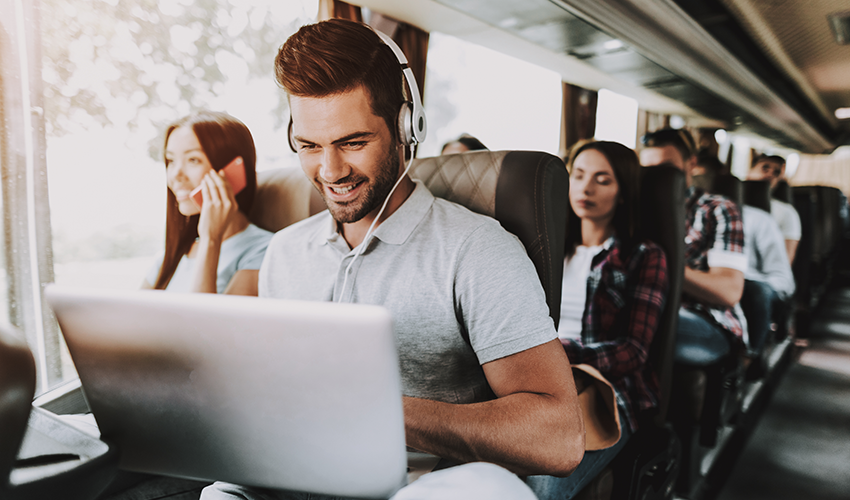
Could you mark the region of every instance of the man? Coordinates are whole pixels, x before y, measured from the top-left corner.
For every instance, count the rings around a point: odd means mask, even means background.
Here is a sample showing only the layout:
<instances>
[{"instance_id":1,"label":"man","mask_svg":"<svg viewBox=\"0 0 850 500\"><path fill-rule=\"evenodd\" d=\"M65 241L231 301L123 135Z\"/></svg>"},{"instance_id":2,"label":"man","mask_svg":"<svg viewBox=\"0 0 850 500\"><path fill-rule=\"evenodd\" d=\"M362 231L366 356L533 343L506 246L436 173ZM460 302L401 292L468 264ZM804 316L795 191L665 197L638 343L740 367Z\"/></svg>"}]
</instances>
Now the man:
<instances>
[{"instance_id":1,"label":"man","mask_svg":"<svg viewBox=\"0 0 850 500\"><path fill-rule=\"evenodd\" d=\"M777 224L768 212L745 204L741 209L744 224L745 250L748 260L744 289L740 304L747 320L747 336L749 343L749 356L751 361L747 373L749 378L758 378L764 371L764 367L760 360L760 355L771 326L774 314L781 312L782 303L790 298L794 291L795 285L793 274L785 252L785 242ZM722 165L716 157L698 154L697 165L716 175Z\"/></svg>"},{"instance_id":2,"label":"man","mask_svg":"<svg viewBox=\"0 0 850 500\"><path fill-rule=\"evenodd\" d=\"M789 263L793 263L797 247L801 237L801 224L799 216L792 204L771 198L771 215L776 221L783 235L787 256ZM771 191L775 188L780 180L784 179L786 162L781 156L773 156L760 155L754 161L747 175L747 180L770 180Z\"/></svg>"},{"instance_id":3,"label":"man","mask_svg":"<svg viewBox=\"0 0 850 500\"><path fill-rule=\"evenodd\" d=\"M401 68L392 51L365 25L335 19L303 27L283 45L276 60L276 76L289 98L292 120L292 138L304 171L324 198L329 210L275 234L259 274L260 297L381 304L393 313L403 384L407 446L459 463L488 461L521 475L542 474L567 476L577 467L584 450L584 429L569 363L557 337L536 273L521 244L495 221L434 197L422 183L405 176L405 147L399 140L398 115L404 101ZM267 498L241 490L231 496L220 494L233 488L232 484L206 490L204 498Z\"/></svg>"},{"instance_id":4,"label":"man","mask_svg":"<svg viewBox=\"0 0 850 500\"><path fill-rule=\"evenodd\" d=\"M642 166L670 164L685 172L687 188L686 207L685 262L682 304L679 316L675 354L676 361L695 367L703 367L715 363L730 351L732 338L743 342L743 328L735 308L741 298L744 286L744 273L747 268L747 258L744 253L744 232L740 212L734 203L723 197L708 194L692 186L692 171L696 163L693 139L686 130L665 129L645 135L642 140L644 147L639 154Z\"/></svg>"},{"instance_id":5,"label":"man","mask_svg":"<svg viewBox=\"0 0 850 500\"><path fill-rule=\"evenodd\" d=\"M751 379L759 378L765 371L765 367L760 356L774 317L777 313L781 313L783 304L791 298L795 288L794 277L785 250L783 237L775 220L765 211L754 207L745 205L742 210L743 214L746 252L748 259L748 266L745 276L744 293L741 300L741 306L746 316L751 363L746 374Z\"/></svg>"},{"instance_id":6,"label":"man","mask_svg":"<svg viewBox=\"0 0 850 500\"><path fill-rule=\"evenodd\" d=\"M440 155L458 154L468 151L488 150L488 148L478 139L468 134L463 134L459 137L444 144Z\"/></svg>"}]
</instances>

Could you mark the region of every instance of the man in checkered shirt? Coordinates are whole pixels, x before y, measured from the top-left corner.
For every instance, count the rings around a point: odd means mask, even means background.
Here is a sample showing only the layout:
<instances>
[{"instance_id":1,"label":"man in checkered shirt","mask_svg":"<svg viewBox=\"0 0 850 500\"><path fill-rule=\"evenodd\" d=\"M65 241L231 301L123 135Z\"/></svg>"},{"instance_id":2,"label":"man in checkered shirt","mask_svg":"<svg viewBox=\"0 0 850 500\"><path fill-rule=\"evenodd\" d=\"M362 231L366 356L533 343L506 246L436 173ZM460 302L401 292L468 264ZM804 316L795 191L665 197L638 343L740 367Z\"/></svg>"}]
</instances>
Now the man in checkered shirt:
<instances>
[{"instance_id":1,"label":"man in checkered shirt","mask_svg":"<svg viewBox=\"0 0 850 500\"><path fill-rule=\"evenodd\" d=\"M744 252L744 236L742 215L738 207L726 198L709 194L692 186L691 170L696 164L694 141L688 132L683 130L665 129L645 135L643 139L644 149L639 153L642 166L670 164L684 171L688 188L686 194L686 209L685 262L682 304L680 311L675 352L675 361L691 366L702 367L715 363L729 352L733 343L746 343L738 305L743 292L747 258Z\"/></svg>"}]
</instances>

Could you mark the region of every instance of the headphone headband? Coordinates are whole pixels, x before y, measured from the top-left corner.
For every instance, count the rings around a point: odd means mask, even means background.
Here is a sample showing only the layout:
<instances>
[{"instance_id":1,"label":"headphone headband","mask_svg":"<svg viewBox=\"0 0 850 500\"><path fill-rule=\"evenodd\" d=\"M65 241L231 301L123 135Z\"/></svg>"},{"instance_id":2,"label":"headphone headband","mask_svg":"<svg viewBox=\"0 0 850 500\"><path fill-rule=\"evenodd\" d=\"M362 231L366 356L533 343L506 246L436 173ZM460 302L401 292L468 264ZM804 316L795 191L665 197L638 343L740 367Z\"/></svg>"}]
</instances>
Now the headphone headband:
<instances>
[{"instance_id":1,"label":"headphone headband","mask_svg":"<svg viewBox=\"0 0 850 500\"><path fill-rule=\"evenodd\" d=\"M400 142L408 147L424 142L427 134L427 121L421 101L421 95L412 70L401 48L386 34L373 28L368 25L364 25L375 33L392 51L401 67L403 76L408 86L411 96L411 101L405 101L399 110L397 124ZM297 145L293 135L293 124L291 114L288 129L288 137L290 148L297 153Z\"/></svg>"}]
</instances>

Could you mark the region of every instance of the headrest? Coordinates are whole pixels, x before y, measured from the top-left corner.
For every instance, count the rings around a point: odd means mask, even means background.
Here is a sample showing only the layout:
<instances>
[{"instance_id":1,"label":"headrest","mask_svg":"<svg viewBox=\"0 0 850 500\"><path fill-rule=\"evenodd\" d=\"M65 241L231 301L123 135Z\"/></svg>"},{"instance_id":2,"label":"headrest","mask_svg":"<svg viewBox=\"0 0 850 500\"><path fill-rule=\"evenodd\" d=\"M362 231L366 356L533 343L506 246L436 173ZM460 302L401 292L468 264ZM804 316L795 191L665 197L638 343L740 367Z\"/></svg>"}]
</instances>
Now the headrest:
<instances>
[{"instance_id":1,"label":"headrest","mask_svg":"<svg viewBox=\"0 0 850 500\"><path fill-rule=\"evenodd\" d=\"M550 308L550 315L557 325L559 319L569 179L564 163L559 158L544 152L520 151L472 151L459 154L414 160L410 172L411 178L420 179L434 195L462 205L475 212L495 218L504 228L518 237L523 244L536 268Z\"/></svg>"},{"instance_id":2,"label":"headrest","mask_svg":"<svg viewBox=\"0 0 850 500\"><path fill-rule=\"evenodd\" d=\"M257 171L257 189L250 217L251 222L264 229L275 232L289 225L322 211L326 208L319 194L300 168L289 167Z\"/></svg>"}]
</instances>

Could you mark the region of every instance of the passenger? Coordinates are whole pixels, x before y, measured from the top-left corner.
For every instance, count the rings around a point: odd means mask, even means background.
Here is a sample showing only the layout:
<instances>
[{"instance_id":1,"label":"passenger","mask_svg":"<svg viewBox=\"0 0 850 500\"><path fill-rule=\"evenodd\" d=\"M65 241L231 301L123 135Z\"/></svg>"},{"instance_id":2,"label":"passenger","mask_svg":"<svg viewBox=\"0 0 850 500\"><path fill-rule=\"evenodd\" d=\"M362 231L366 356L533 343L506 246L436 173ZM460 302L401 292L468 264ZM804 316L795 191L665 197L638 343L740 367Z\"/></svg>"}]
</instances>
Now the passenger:
<instances>
[{"instance_id":1,"label":"passenger","mask_svg":"<svg viewBox=\"0 0 850 500\"><path fill-rule=\"evenodd\" d=\"M488 149L483 143L473 136L466 134L462 134L460 137L452 141L447 142L442 148L441 155L455 154L462 153L467 151L488 150Z\"/></svg>"},{"instance_id":2,"label":"passenger","mask_svg":"<svg viewBox=\"0 0 850 500\"><path fill-rule=\"evenodd\" d=\"M540 498L572 498L615 457L638 426L637 417L641 411L657 406L659 387L654 373L646 363L651 342L658 326L668 287L666 258L662 249L651 241L638 239L640 166L635 152L617 142L584 142L574 147L569 161L570 179L569 200L574 213L569 227L581 228L568 234L563 283L559 337L572 364L589 364L601 372L615 388L620 402L621 437L617 444L607 449L586 452L583 460L571 477L547 479L548 490L532 487ZM548 494L556 484L560 487L558 496Z\"/></svg>"},{"instance_id":3,"label":"passenger","mask_svg":"<svg viewBox=\"0 0 850 500\"><path fill-rule=\"evenodd\" d=\"M405 176L405 147L399 138L398 115L404 103L401 66L391 50L368 26L334 19L303 27L282 46L276 60L276 76L289 97L293 124L293 137L304 172L324 197L329 210L276 233L260 271L260 296L276 298L380 304L393 314L403 385L407 445L457 464L480 461L495 463L517 474L569 475L580 462L584 448L584 428L569 362L557 337L536 272L522 245L494 220L433 196L422 183ZM299 497L218 483L204 490L203 499Z\"/></svg>"},{"instance_id":4,"label":"passenger","mask_svg":"<svg viewBox=\"0 0 850 500\"><path fill-rule=\"evenodd\" d=\"M775 220L766 211L746 205L742 209L743 215L746 253L748 257L748 266L745 276L744 291L740 303L747 320L747 326L749 346L749 365L747 371L748 378L753 379L760 378L766 368L760 355L775 315L791 297L795 288L794 277L785 252L784 239Z\"/></svg>"},{"instance_id":5,"label":"passenger","mask_svg":"<svg viewBox=\"0 0 850 500\"><path fill-rule=\"evenodd\" d=\"M272 234L250 223L248 218L256 191L255 148L250 131L242 122L224 112L200 111L172 123L166 130L164 159L168 186L165 251L163 257L149 272L142 287L187 292L225 293L257 296L258 271ZM244 165L246 186L235 196L230 185L218 171L240 156ZM200 209L189 195L197 186L202 186L203 203Z\"/></svg>"},{"instance_id":6,"label":"passenger","mask_svg":"<svg viewBox=\"0 0 850 500\"><path fill-rule=\"evenodd\" d=\"M705 150L701 150L697 155L696 164L692 171L692 176L704 175L713 176L722 175L726 169L726 167L716 156Z\"/></svg>"},{"instance_id":7,"label":"passenger","mask_svg":"<svg viewBox=\"0 0 850 500\"><path fill-rule=\"evenodd\" d=\"M783 235L788 261L793 263L802 232L800 218L794 206L788 203L772 198L771 203L771 215L776 221ZM784 179L786 162L781 156L771 156L761 155L755 159L747 175L747 180L768 180L773 190L780 180Z\"/></svg>"},{"instance_id":8,"label":"passenger","mask_svg":"<svg viewBox=\"0 0 850 500\"><path fill-rule=\"evenodd\" d=\"M644 147L640 153L641 165L650 166L668 163L681 169L685 174L687 187L686 198L685 267L684 272L682 306L680 310L675 351L675 361L694 367L704 367L717 362L730 351L732 338L743 344L743 327L735 310L743 292L747 258L744 252L744 235L742 218L736 205L724 197L708 194L692 186L692 171L696 161L693 139L686 130L664 129L646 135L641 139Z\"/></svg>"}]
</instances>

